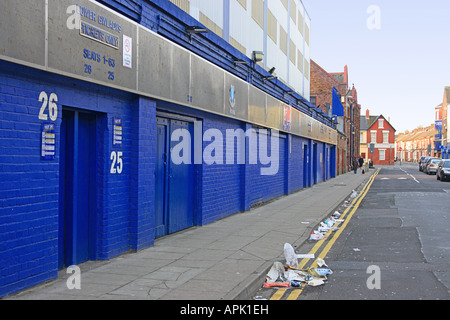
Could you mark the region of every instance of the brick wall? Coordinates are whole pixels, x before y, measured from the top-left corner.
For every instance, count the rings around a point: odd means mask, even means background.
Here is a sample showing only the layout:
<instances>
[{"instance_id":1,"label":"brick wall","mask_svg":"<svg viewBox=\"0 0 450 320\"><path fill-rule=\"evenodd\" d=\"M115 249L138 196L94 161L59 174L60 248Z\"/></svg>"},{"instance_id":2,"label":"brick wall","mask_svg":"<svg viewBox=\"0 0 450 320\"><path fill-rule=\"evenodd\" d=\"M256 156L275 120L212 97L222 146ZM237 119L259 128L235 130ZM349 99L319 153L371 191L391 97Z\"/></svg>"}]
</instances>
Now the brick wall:
<instances>
[{"instance_id":1,"label":"brick wall","mask_svg":"<svg viewBox=\"0 0 450 320\"><path fill-rule=\"evenodd\" d=\"M311 59L311 96L316 96L316 104L323 112L327 112L325 106L328 103L331 107L332 103L332 91L333 87L339 90L339 82L316 63Z\"/></svg>"},{"instance_id":2,"label":"brick wall","mask_svg":"<svg viewBox=\"0 0 450 320\"><path fill-rule=\"evenodd\" d=\"M154 119L154 111L143 110L133 118L129 106L135 104L136 97L118 91L61 77L0 61L1 70L0 77L0 178L2 182L0 186L0 296L57 277L58 263L59 172L60 128L63 107L74 107L97 112L97 178L96 185L97 209L102 218L97 219L96 234L98 243L96 260L109 259L133 248L151 245L151 224L148 220L143 222L142 217L152 213L151 180L151 165L153 161L152 149L142 145L131 146L135 137L154 136L149 130L151 123L145 119ZM56 160L43 162L40 158L41 129L42 121L38 118L42 105L39 99L41 92L56 93L58 100L58 117L56 121ZM122 149L123 155L123 173L115 175L110 174L113 124L112 118L116 116L123 118L124 138ZM140 172L139 182L130 182L134 172ZM143 245L138 244L130 235L137 234ZM133 184L136 192L130 193ZM152 143L150 137L145 143ZM132 215L137 217L131 222Z\"/></svg>"},{"instance_id":3,"label":"brick wall","mask_svg":"<svg viewBox=\"0 0 450 320\"><path fill-rule=\"evenodd\" d=\"M374 165L390 165L394 164L395 156L395 130L383 116L379 118L384 120L383 126L381 129L379 126L379 121L377 120L368 128L367 135L367 139L368 143L375 143L375 153L367 156L372 160ZM389 130L388 142L393 145L391 148L387 147L382 147L378 145L383 144L383 132ZM380 149L385 149L385 160L380 160ZM371 136L371 131L376 131L376 142L372 141Z\"/></svg>"},{"instance_id":4,"label":"brick wall","mask_svg":"<svg viewBox=\"0 0 450 320\"><path fill-rule=\"evenodd\" d=\"M223 138L223 155L222 160L223 164L211 164L202 166L202 178L201 199L202 207L201 224L203 225L223 218L242 210L241 203L241 196L242 192L241 187L242 172L246 166L237 164L237 156L238 150L236 142L232 153L231 148L227 148L226 139L226 130L233 130L244 129L241 122L235 121L214 116L209 116L203 119L203 133L210 129L215 129L219 130ZM233 164L226 164L227 151L229 151L231 156L234 158ZM203 141L203 150L213 142Z\"/></svg>"}]
</instances>

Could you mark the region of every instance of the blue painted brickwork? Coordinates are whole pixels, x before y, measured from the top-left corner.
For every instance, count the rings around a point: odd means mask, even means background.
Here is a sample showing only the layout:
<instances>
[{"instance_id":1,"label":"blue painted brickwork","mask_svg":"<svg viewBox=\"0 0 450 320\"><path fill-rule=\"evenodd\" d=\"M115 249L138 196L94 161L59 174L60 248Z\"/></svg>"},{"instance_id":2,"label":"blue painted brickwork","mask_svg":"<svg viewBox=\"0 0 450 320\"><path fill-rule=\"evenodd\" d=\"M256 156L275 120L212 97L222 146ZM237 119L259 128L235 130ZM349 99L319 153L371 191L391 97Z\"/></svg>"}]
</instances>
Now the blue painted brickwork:
<instances>
[{"instance_id":1,"label":"blue painted brickwork","mask_svg":"<svg viewBox=\"0 0 450 320\"><path fill-rule=\"evenodd\" d=\"M154 244L154 205L155 183L155 177L154 173L156 160L154 148L156 144L156 102L146 98L139 98L134 107L133 117L131 119L133 125L131 126L133 140L131 141L132 153L130 167L132 171L131 178L131 204L130 231L131 249L137 251L150 246Z\"/></svg>"},{"instance_id":2,"label":"blue painted brickwork","mask_svg":"<svg viewBox=\"0 0 450 320\"><path fill-rule=\"evenodd\" d=\"M289 156L288 181L289 186L287 191L290 193L301 190L305 187L303 182L304 174L303 144L307 143L307 139L299 138L301 137L291 136L291 144L288 148Z\"/></svg>"},{"instance_id":3,"label":"blue painted brickwork","mask_svg":"<svg viewBox=\"0 0 450 320\"><path fill-rule=\"evenodd\" d=\"M211 128L219 129L225 138L226 129L249 129L251 125L164 102L149 99L88 83L0 61L0 182L0 282L0 297L41 283L57 277L58 265L59 165L61 106L97 112L98 162L97 191L96 260L110 259L130 250L140 250L154 244L154 221L156 110L168 111L197 118L203 121L203 132ZM248 210L252 206L304 188L303 145L308 144L311 159L312 141L294 136L290 142L288 135L279 140L279 170L275 176L261 176L262 165L196 165L195 225L204 225L238 212ZM105 0L127 16L169 37L170 30L161 31L156 16L170 11L174 24L190 21L187 16L167 1ZM43 91L49 95L54 92L58 97L59 115L56 121L57 153L55 161L47 162L40 161L41 121L38 116L42 103L37 100ZM228 45L222 48L223 41L211 33L206 44L200 44L197 39L189 48L240 77L248 80L245 70L231 67L226 60L240 54ZM114 116L123 120L124 136L123 145L119 150L112 147L113 120ZM110 154L114 150L123 152L123 173L114 175L110 173L111 162ZM329 168L320 167L320 153L324 153L323 143L317 143L317 171L325 173L325 179L329 177ZM281 100L292 99L281 93L281 83L278 89L265 88ZM312 163L309 163L308 173L311 182ZM323 181L324 175L317 173L318 181ZM264 84L252 79L261 88ZM312 111L313 117L324 120Z\"/></svg>"},{"instance_id":4,"label":"blue painted brickwork","mask_svg":"<svg viewBox=\"0 0 450 320\"><path fill-rule=\"evenodd\" d=\"M61 106L76 108L98 112L98 136L97 223L97 246L96 251L98 260L109 259L130 250L136 250L153 244L153 226L154 150L150 146L154 143L155 103L150 100L140 99L133 95L61 77L0 61L0 159L0 254L0 296L32 286L57 276L58 246L59 165ZM59 111L56 123L57 149L56 161L46 162L40 160L41 122L38 117L42 103L38 101L41 91L57 94ZM109 156L112 150L113 117L119 117L123 119L124 137L123 146L118 150L123 152L123 172L119 175L110 175L111 160Z\"/></svg>"},{"instance_id":5,"label":"blue painted brickwork","mask_svg":"<svg viewBox=\"0 0 450 320\"><path fill-rule=\"evenodd\" d=\"M324 155L323 148L324 144L319 142L317 142L317 183L319 183L323 181L323 180L324 174L323 176L324 168Z\"/></svg>"},{"instance_id":6,"label":"blue painted brickwork","mask_svg":"<svg viewBox=\"0 0 450 320\"><path fill-rule=\"evenodd\" d=\"M197 166L196 175L196 190L198 190L196 197L195 215L197 218L197 225L205 225L228 216L244 210L242 206L242 199L243 193L242 186L244 177L242 175L245 169L243 165L238 165L236 160L234 165L226 165L226 148L223 149L223 164L216 164ZM245 128L242 122L230 119L181 106L160 101L157 106L159 111L185 115L196 119L202 121L202 136L209 129L215 129L220 130L225 143L227 129L235 130L240 128L245 131ZM202 152L211 142L205 141L202 145ZM234 150L235 158L237 153L237 147Z\"/></svg>"},{"instance_id":7,"label":"blue painted brickwork","mask_svg":"<svg viewBox=\"0 0 450 320\"><path fill-rule=\"evenodd\" d=\"M38 100L41 91L50 89L37 79L23 80L16 76L17 70L10 69L10 74L0 73L0 182L0 250L0 296L13 289L20 289L56 276L57 257L58 203L58 173L59 167L57 163L41 163L39 156L41 121L37 120L41 105ZM6 70L6 64L0 61L0 70Z\"/></svg>"},{"instance_id":8,"label":"blue painted brickwork","mask_svg":"<svg viewBox=\"0 0 450 320\"><path fill-rule=\"evenodd\" d=\"M274 175L261 175L261 168L266 167L267 169L271 165L262 165L259 160L257 164L250 164L247 169L249 173L249 183L247 190L250 194L250 205L253 206L273 199L285 195L287 189L286 160L286 155L287 139L285 135L279 138L279 148L278 152L279 160L279 171ZM272 154L270 141L271 137L268 137L267 144L267 148L268 156Z\"/></svg>"},{"instance_id":9,"label":"blue painted brickwork","mask_svg":"<svg viewBox=\"0 0 450 320\"><path fill-rule=\"evenodd\" d=\"M207 224L235 213L241 211L241 173L245 166L237 164L237 149L236 142L232 155L234 159L234 165L230 164L226 164L226 130L230 130L243 129L242 125L239 121L228 120L218 117L209 117L204 119L203 124L203 133L210 129L219 129L223 137L224 148L223 153L223 164L219 164L203 165L202 192L202 224ZM203 142L203 148L205 148L212 142Z\"/></svg>"}]
</instances>

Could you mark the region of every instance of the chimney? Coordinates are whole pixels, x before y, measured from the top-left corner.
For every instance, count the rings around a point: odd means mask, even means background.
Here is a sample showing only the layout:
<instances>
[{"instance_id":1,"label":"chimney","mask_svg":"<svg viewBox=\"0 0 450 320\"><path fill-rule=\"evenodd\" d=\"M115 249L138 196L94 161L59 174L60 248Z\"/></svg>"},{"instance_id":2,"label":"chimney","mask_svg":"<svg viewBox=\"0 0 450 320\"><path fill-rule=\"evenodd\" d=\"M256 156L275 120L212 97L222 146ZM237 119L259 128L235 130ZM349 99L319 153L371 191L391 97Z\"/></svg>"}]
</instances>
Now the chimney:
<instances>
[{"instance_id":1,"label":"chimney","mask_svg":"<svg viewBox=\"0 0 450 320\"><path fill-rule=\"evenodd\" d=\"M368 108L366 111L366 119L369 119L370 117L370 112Z\"/></svg>"}]
</instances>

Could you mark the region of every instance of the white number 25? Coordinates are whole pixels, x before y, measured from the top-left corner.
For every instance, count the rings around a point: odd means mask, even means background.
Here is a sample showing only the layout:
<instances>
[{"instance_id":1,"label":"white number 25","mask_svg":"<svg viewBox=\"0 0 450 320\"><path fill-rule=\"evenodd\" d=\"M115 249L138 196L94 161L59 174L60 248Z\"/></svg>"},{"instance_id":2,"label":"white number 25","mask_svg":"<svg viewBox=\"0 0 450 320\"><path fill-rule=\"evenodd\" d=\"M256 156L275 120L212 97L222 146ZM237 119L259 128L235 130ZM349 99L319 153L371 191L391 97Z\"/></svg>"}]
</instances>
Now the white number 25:
<instances>
[{"instance_id":1,"label":"white number 25","mask_svg":"<svg viewBox=\"0 0 450 320\"><path fill-rule=\"evenodd\" d=\"M111 167L110 173L113 174L121 174L123 170L123 159L122 161L123 152L117 152L113 151L110 158L112 162Z\"/></svg>"}]
</instances>

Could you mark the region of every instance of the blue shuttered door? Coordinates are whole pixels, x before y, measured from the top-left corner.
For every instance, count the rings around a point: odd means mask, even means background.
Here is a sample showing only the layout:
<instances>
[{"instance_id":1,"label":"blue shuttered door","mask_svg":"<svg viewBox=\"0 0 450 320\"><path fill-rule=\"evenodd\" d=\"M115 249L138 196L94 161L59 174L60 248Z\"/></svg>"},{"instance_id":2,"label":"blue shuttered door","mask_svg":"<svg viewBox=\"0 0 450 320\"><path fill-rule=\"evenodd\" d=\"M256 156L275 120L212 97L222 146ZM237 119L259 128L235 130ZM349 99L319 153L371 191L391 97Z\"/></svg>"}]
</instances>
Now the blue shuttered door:
<instances>
[{"instance_id":1,"label":"blue shuttered door","mask_svg":"<svg viewBox=\"0 0 450 320\"><path fill-rule=\"evenodd\" d=\"M167 225L168 227L167 218L167 198L168 192L167 188L168 182L167 176L168 164L168 149L167 151L168 143L168 121L164 119L158 119L157 124L157 141L156 146L157 150L155 180L156 185L155 192L155 237L158 238L168 234Z\"/></svg>"},{"instance_id":2,"label":"blue shuttered door","mask_svg":"<svg viewBox=\"0 0 450 320\"><path fill-rule=\"evenodd\" d=\"M61 126L60 171L59 222L59 256L58 263L60 268L82 263L95 258L95 240L96 186L96 170L97 166L96 155L96 119L95 115L73 111L63 111L63 118Z\"/></svg>"},{"instance_id":3,"label":"blue shuttered door","mask_svg":"<svg viewBox=\"0 0 450 320\"><path fill-rule=\"evenodd\" d=\"M181 149L176 146L184 141L181 139L171 139L173 133L177 130L184 130L184 132L189 133L189 137L193 137L193 124L189 122L159 118L157 120L157 155L155 176L156 180L155 207L155 237L157 238L186 229L194 225L194 209L193 207L194 189L193 142L191 138L188 144L182 144L189 147ZM180 154L175 155L183 157L188 154L187 159L191 159L186 162L179 164L173 162L171 153L175 148Z\"/></svg>"},{"instance_id":4,"label":"blue shuttered door","mask_svg":"<svg viewBox=\"0 0 450 320\"><path fill-rule=\"evenodd\" d=\"M190 139L190 148L186 149L183 149L182 153L189 153L188 158L189 159L188 163L175 164L173 161L170 161L169 186L169 233L173 233L193 226L193 189L194 191L193 149L192 139ZM176 130L185 130L189 133L189 137L193 137L193 125L182 121L172 120L171 123L171 134ZM171 151L180 141L171 141ZM183 154L184 159L185 154Z\"/></svg>"}]
</instances>

